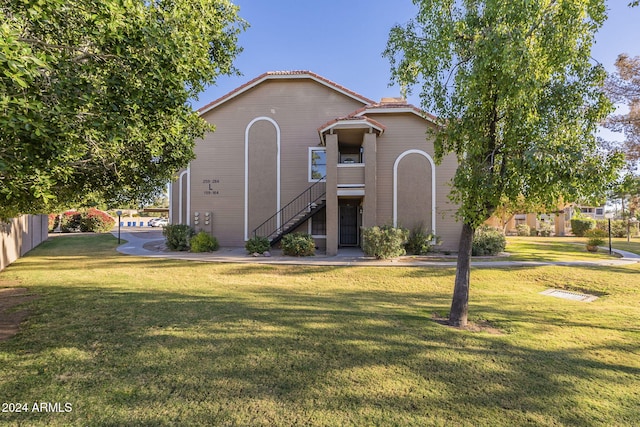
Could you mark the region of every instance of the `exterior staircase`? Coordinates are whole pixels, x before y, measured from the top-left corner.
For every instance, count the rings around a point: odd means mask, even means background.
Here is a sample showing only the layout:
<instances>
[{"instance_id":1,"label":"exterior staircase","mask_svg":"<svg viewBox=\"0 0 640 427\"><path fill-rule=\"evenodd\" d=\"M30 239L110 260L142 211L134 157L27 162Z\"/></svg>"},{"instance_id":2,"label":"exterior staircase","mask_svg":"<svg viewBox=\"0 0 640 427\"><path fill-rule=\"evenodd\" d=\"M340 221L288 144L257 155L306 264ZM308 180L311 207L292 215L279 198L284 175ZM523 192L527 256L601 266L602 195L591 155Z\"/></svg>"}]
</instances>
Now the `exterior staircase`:
<instances>
[{"instance_id":1,"label":"exterior staircase","mask_svg":"<svg viewBox=\"0 0 640 427\"><path fill-rule=\"evenodd\" d=\"M322 177L272 216L253 230L252 235L254 237L260 236L268 238L272 246L279 242L283 236L291 232L326 207L326 186L324 181L325 177Z\"/></svg>"}]
</instances>

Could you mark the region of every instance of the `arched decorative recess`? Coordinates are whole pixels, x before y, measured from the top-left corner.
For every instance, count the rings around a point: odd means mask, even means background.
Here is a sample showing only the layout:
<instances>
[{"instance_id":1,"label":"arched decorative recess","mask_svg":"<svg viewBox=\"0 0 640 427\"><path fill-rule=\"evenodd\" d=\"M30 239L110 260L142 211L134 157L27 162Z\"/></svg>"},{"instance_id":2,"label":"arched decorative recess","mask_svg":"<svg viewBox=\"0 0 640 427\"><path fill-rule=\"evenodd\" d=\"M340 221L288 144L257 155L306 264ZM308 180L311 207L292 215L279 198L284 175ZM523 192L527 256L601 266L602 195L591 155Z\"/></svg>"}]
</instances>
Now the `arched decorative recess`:
<instances>
[{"instance_id":1,"label":"arched decorative recess","mask_svg":"<svg viewBox=\"0 0 640 427\"><path fill-rule=\"evenodd\" d=\"M250 238L249 234L251 230L249 230L249 147L250 131L252 126L261 121L265 121L270 123L274 126L276 133L276 210L279 211L281 207L281 173L280 169L281 153L281 131L276 121L269 117L263 117L254 118L247 126L245 130L244 153L244 237L245 241ZM279 213L276 221L279 227L281 224L281 219Z\"/></svg>"},{"instance_id":2,"label":"arched decorative recess","mask_svg":"<svg viewBox=\"0 0 640 427\"><path fill-rule=\"evenodd\" d=\"M436 233L436 182L435 163L432 157L424 151L416 149L411 149L400 154L395 160L393 168L393 226L398 227L398 168L401 160L407 156L413 154L417 154L426 158L430 164L431 172L431 229L434 234Z\"/></svg>"},{"instance_id":3,"label":"arched decorative recess","mask_svg":"<svg viewBox=\"0 0 640 427\"><path fill-rule=\"evenodd\" d=\"M178 224L189 224L190 222L190 164L185 171L180 173L177 181L178 197ZM173 223L174 218L170 218L170 222ZM186 211L185 216L183 213L185 209L186 204ZM186 217L186 222L184 222L184 216ZM186 181L186 190L185 187L185 179ZM186 202L185 199L185 191L186 193Z\"/></svg>"}]
</instances>

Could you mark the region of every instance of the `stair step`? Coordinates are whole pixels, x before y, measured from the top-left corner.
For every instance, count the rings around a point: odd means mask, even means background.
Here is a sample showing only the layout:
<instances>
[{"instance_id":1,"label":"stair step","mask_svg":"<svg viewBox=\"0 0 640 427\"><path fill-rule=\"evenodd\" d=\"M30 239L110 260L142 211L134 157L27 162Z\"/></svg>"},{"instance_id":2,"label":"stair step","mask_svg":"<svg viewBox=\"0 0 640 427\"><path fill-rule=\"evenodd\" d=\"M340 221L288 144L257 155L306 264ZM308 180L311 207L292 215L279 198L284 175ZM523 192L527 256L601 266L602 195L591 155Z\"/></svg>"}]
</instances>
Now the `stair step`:
<instances>
[{"instance_id":1,"label":"stair step","mask_svg":"<svg viewBox=\"0 0 640 427\"><path fill-rule=\"evenodd\" d=\"M324 193L324 187L315 187L320 180L310 186L307 190L298 196L259 227L261 230L269 221L273 231L269 234L272 244L280 240L283 235L291 231L316 213L319 209L326 207L326 193ZM285 218L294 213L293 217L285 221L281 227L275 227L275 217ZM295 214L294 206L304 206L303 210L299 214ZM317 198L312 202L306 202L313 198Z\"/></svg>"}]
</instances>

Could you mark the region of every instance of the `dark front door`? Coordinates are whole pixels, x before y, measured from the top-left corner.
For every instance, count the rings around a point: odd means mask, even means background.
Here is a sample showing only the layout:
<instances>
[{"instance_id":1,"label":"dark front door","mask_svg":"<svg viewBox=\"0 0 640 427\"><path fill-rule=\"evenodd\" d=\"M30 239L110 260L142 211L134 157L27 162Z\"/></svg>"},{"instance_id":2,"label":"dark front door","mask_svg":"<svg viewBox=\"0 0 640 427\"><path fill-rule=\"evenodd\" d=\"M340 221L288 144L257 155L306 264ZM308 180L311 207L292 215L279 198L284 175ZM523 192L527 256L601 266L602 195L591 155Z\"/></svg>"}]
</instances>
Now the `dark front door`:
<instances>
[{"instance_id":1,"label":"dark front door","mask_svg":"<svg viewBox=\"0 0 640 427\"><path fill-rule=\"evenodd\" d=\"M339 207L340 219L340 235L339 244L342 246L358 246L358 207L355 205L342 205Z\"/></svg>"}]
</instances>

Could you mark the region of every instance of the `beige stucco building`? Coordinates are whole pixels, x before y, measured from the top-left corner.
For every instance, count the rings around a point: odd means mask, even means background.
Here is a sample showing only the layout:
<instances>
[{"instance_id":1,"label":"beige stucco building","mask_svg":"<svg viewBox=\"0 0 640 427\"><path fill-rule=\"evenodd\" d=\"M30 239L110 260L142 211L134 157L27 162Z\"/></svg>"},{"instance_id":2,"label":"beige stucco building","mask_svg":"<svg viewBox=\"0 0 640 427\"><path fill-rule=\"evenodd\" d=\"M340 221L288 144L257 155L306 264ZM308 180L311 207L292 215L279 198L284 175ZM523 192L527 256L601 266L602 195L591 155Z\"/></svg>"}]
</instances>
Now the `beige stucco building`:
<instances>
[{"instance_id":1,"label":"beige stucco building","mask_svg":"<svg viewBox=\"0 0 640 427\"><path fill-rule=\"evenodd\" d=\"M429 116L402 100L393 98L375 102L310 71L265 73L200 109L200 116L217 128L195 144L196 158L171 187L170 223L187 224L213 234L223 246L243 246L245 241L254 235L262 235L277 240L284 233L292 231L308 232L314 236L318 247L333 255L340 247L359 246L361 242L361 227L390 224L411 228L419 224L441 236L443 249L456 250L461 226L454 218L456 207L448 201L449 183L458 165L454 156L445 157L439 165L434 164L434 147L426 131L434 126Z\"/></svg>"},{"instance_id":2,"label":"beige stucco building","mask_svg":"<svg viewBox=\"0 0 640 427\"><path fill-rule=\"evenodd\" d=\"M504 218L494 214L485 224L501 229L507 234L515 235L517 232L517 226L521 224L525 224L529 226L531 231L540 230L546 224L552 228L554 236L564 236L571 233L571 220L576 212L580 213L583 216L598 220L605 220L605 206L591 206L575 204L569 204L565 205L561 204L556 211L547 213L525 213L507 214Z\"/></svg>"}]
</instances>

